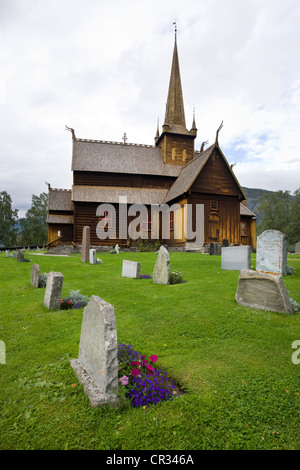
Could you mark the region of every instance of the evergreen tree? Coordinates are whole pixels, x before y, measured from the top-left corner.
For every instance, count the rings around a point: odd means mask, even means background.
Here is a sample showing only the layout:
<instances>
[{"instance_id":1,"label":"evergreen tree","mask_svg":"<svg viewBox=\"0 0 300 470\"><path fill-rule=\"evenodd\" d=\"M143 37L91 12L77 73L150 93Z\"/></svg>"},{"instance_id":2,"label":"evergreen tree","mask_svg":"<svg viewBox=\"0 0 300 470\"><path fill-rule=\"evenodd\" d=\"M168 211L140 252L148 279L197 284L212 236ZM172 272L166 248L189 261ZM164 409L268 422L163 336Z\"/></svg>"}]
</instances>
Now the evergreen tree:
<instances>
[{"instance_id":1,"label":"evergreen tree","mask_svg":"<svg viewBox=\"0 0 300 470\"><path fill-rule=\"evenodd\" d=\"M5 191L0 192L0 244L3 246L12 246L16 244L17 226L16 228L18 209L12 210L12 200L10 195Z\"/></svg>"},{"instance_id":2,"label":"evergreen tree","mask_svg":"<svg viewBox=\"0 0 300 470\"><path fill-rule=\"evenodd\" d=\"M21 231L20 236L20 244L27 245L39 245L44 246L47 242L47 194L45 193L41 193L40 196L32 195L32 204L30 208L26 213L24 218L20 220Z\"/></svg>"}]
</instances>

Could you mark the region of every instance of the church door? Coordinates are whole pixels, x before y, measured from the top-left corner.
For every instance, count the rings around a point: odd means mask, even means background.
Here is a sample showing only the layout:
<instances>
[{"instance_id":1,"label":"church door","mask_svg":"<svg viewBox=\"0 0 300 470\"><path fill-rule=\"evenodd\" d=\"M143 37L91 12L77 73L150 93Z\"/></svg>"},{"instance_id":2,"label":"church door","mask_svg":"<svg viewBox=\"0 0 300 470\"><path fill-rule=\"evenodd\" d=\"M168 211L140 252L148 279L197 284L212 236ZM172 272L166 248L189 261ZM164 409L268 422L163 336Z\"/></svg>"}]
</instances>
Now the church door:
<instances>
[{"instance_id":1,"label":"church door","mask_svg":"<svg viewBox=\"0 0 300 470\"><path fill-rule=\"evenodd\" d=\"M209 216L208 227L208 231L209 241L210 243L219 241L219 215L215 213L211 213Z\"/></svg>"}]
</instances>

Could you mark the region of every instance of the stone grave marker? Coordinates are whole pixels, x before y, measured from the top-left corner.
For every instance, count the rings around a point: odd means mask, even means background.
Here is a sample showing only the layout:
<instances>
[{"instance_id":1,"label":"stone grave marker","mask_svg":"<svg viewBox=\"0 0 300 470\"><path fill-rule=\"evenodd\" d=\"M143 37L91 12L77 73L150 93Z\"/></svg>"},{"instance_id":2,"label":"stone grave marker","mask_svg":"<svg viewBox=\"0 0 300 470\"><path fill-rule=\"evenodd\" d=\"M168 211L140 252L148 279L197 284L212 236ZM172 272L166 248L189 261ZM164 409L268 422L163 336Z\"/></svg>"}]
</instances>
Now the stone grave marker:
<instances>
[{"instance_id":1,"label":"stone grave marker","mask_svg":"<svg viewBox=\"0 0 300 470\"><path fill-rule=\"evenodd\" d=\"M13 258L17 258L18 253L17 252L13 252Z\"/></svg>"},{"instance_id":2,"label":"stone grave marker","mask_svg":"<svg viewBox=\"0 0 300 470\"><path fill-rule=\"evenodd\" d=\"M96 249L90 249L89 252L89 260L90 264L97 264L96 253Z\"/></svg>"},{"instance_id":3,"label":"stone grave marker","mask_svg":"<svg viewBox=\"0 0 300 470\"><path fill-rule=\"evenodd\" d=\"M84 226L83 230L82 241L81 257L81 261L85 262L89 261L90 240L90 227L88 226Z\"/></svg>"},{"instance_id":4,"label":"stone grave marker","mask_svg":"<svg viewBox=\"0 0 300 470\"><path fill-rule=\"evenodd\" d=\"M163 246L161 246L158 252L158 256L154 267L153 276L153 282L157 284L169 284L170 282L170 258L168 250Z\"/></svg>"},{"instance_id":5,"label":"stone grave marker","mask_svg":"<svg viewBox=\"0 0 300 470\"><path fill-rule=\"evenodd\" d=\"M34 264L32 265L31 280L31 286L38 288L39 286L40 273L40 269L38 264Z\"/></svg>"},{"instance_id":6,"label":"stone grave marker","mask_svg":"<svg viewBox=\"0 0 300 470\"><path fill-rule=\"evenodd\" d=\"M238 285L235 297L237 303L243 306L255 309L262 310L293 314L294 312L286 289L281 275L262 273L252 270L241 270L239 278Z\"/></svg>"},{"instance_id":7,"label":"stone grave marker","mask_svg":"<svg viewBox=\"0 0 300 470\"><path fill-rule=\"evenodd\" d=\"M282 232L275 230L267 230L257 237L256 264L256 271L278 275L286 275L287 267L287 237Z\"/></svg>"},{"instance_id":8,"label":"stone grave marker","mask_svg":"<svg viewBox=\"0 0 300 470\"><path fill-rule=\"evenodd\" d=\"M138 262L131 261L127 260L123 260L122 271L122 277L133 278L138 278L139 274L140 274L141 264Z\"/></svg>"},{"instance_id":9,"label":"stone grave marker","mask_svg":"<svg viewBox=\"0 0 300 470\"><path fill-rule=\"evenodd\" d=\"M25 262L24 255L25 254L21 251L20 250L17 254L17 262Z\"/></svg>"},{"instance_id":10,"label":"stone grave marker","mask_svg":"<svg viewBox=\"0 0 300 470\"><path fill-rule=\"evenodd\" d=\"M106 302L102 298L93 295L84 310L81 333L78 359L73 359L69 362L78 379L84 388L84 392L89 398L90 404L94 407L99 407L105 405L118 406L119 400L117 395L118 389L118 365L117 354L118 350L115 313L112 305Z\"/></svg>"},{"instance_id":11,"label":"stone grave marker","mask_svg":"<svg viewBox=\"0 0 300 470\"><path fill-rule=\"evenodd\" d=\"M221 268L225 270L234 270L251 269L251 246L232 246L230 247L221 247Z\"/></svg>"},{"instance_id":12,"label":"stone grave marker","mask_svg":"<svg viewBox=\"0 0 300 470\"><path fill-rule=\"evenodd\" d=\"M60 304L62 289L63 281L63 277L62 273L52 271L48 273L45 293L44 300L44 304L47 308L52 309L60 309Z\"/></svg>"},{"instance_id":13,"label":"stone grave marker","mask_svg":"<svg viewBox=\"0 0 300 470\"><path fill-rule=\"evenodd\" d=\"M296 254L300 254L300 242L297 242L295 246L295 252Z\"/></svg>"}]
</instances>

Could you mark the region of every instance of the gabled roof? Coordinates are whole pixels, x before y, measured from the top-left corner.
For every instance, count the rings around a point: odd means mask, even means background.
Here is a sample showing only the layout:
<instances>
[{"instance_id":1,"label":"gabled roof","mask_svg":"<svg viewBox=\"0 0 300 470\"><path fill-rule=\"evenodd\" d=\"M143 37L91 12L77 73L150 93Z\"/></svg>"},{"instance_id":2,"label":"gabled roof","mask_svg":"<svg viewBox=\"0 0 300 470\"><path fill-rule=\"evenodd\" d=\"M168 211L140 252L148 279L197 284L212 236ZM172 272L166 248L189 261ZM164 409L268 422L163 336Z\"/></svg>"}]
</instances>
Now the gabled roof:
<instances>
[{"instance_id":1,"label":"gabled roof","mask_svg":"<svg viewBox=\"0 0 300 470\"><path fill-rule=\"evenodd\" d=\"M167 203L176 198L188 192L195 180L198 176L206 163L216 148L218 149L226 164L245 200L246 198L245 193L241 187L225 157L218 144L219 143L214 143L204 151L199 154L199 155L189 162L186 166L182 168L180 173L178 177L174 183L171 187L163 203Z\"/></svg>"},{"instance_id":2,"label":"gabled roof","mask_svg":"<svg viewBox=\"0 0 300 470\"><path fill-rule=\"evenodd\" d=\"M155 146L132 144L127 144L116 142L99 141L95 140L75 139L73 143L72 171L82 171L105 172L156 175L177 177L180 171L180 167L168 164L164 164L159 148Z\"/></svg>"},{"instance_id":3,"label":"gabled roof","mask_svg":"<svg viewBox=\"0 0 300 470\"><path fill-rule=\"evenodd\" d=\"M49 187L48 200L48 210L63 211L73 211L73 206L71 198L71 190L60 189L52 188Z\"/></svg>"}]
</instances>

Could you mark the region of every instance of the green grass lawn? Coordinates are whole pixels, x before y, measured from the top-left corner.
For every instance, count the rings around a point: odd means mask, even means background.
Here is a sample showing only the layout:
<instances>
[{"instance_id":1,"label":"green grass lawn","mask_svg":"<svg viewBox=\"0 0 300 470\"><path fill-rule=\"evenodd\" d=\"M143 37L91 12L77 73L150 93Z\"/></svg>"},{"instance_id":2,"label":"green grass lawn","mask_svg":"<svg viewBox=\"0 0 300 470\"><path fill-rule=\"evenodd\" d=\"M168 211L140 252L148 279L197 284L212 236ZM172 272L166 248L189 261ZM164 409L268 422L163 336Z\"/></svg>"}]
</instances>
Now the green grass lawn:
<instances>
[{"instance_id":1,"label":"green grass lawn","mask_svg":"<svg viewBox=\"0 0 300 470\"><path fill-rule=\"evenodd\" d=\"M292 343L300 338L300 316L261 311L241 307L234 301L239 272L221 270L221 257L189 253L170 253L171 270L180 270L186 283L166 286L152 284L152 279L126 279L121 276L123 259L140 261L142 274L152 274L156 257L155 253L121 253L117 256L106 253L96 254L104 261L100 266L81 262L80 255L65 257L27 255L33 262L21 263L0 253L1 293L0 338L6 345L6 364L0 364L0 449L180 450L241 449L245 450L300 449L299 414L300 390L299 386L300 364L292 363ZM135 349L145 355L157 354L158 362L186 393L172 401L141 408L126 406L113 409L91 407L69 364L70 359L78 357L83 308L76 310L50 311L43 304L45 289L30 287L31 263L39 263L40 272L59 271L64 275L63 296L67 296L70 290L78 290L86 296L98 295L115 307L118 342L133 345ZM292 298L300 304L300 256L289 256L288 264L297 270L294 275L284 277L284 282ZM253 254L252 264L255 268L255 259Z\"/></svg>"}]
</instances>

